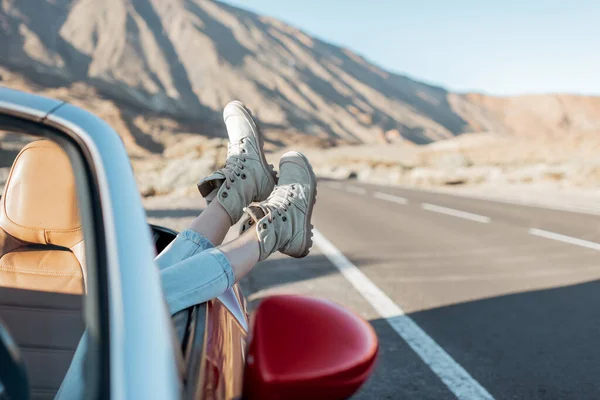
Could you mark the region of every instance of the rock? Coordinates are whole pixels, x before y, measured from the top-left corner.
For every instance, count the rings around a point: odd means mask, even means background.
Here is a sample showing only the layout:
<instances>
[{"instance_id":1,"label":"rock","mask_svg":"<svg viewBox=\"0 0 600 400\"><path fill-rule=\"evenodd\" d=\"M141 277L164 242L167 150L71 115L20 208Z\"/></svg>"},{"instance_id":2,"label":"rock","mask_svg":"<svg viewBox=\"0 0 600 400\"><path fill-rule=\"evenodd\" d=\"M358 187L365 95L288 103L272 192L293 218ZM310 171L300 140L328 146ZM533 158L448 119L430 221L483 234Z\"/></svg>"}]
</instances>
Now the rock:
<instances>
[{"instance_id":1,"label":"rock","mask_svg":"<svg viewBox=\"0 0 600 400\"><path fill-rule=\"evenodd\" d=\"M442 153L432 155L430 160L428 164L433 167L441 169L450 169L454 168L467 167L471 164L467 157L462 153Z\"/></svg>"},{"instance_id":2,"label":"rock","mask_svg":"<svg viewBox=\"0 0 600 400\"><path fill-rule=\"evenodd\" d=\"M385 136L388 142L393 142L398 141L402 139L401 133L396 129L392 129L385 132Z\"/></svg>"}]
</instances>

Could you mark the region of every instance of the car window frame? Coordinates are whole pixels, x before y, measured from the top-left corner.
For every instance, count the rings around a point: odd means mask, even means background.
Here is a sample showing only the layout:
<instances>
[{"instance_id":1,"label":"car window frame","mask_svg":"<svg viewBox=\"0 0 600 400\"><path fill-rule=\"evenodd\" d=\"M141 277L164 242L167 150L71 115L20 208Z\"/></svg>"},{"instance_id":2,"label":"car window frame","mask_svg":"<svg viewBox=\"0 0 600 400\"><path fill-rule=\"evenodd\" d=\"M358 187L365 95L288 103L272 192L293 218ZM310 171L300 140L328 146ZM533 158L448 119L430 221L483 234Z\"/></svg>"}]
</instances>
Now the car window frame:
<instances>
[{"instance_id":1,"label":"car window frame","mask_svg":"<svg viewBox=\"0 0 600 400\"><path fill-rule=\"evenodd\" d=\"M86 361L92 368L86 368L86 390L90 393L96 393L98 398L110 398L110 351L104 351L110 348L110 325L108 293L107 295L108 279L106 266L106 245L104 239L104 226L101 216L97 211L100 207L97 187L93 183L93 171L78 149L76 143L62 132L52 128L40 125L40 122L0 113L0 124L4 131L23 134L32 137L49 139L60 146L66 153L70 161L75 177L78 201L80 210L85 243L87 276L87 293L85 297L83 317L88 328L89 342L88 353Z\"/></svg>"},{"instance_id":2,"label":"car window frame","mask_svg":"<svg viewBox=\"0 0 600 400\"><path fill-rule=\"evenodd\" d=\"M154 252L145 214L127 153L120 137L111 127L95 115L68 103L6 88L0 86L0 118L12 122L14 130L54 140L65 150L76 172L77 193L81 206L88 204L81 212L84 234L95 239L85 241L85 249L90 262L89 284L86 311L90 316L89 334L97 336L99 345L94 347L102 361L97 387L90 392L102 399L145 398L158 396L164 399L178 399L181 393L181 378L177 368L176 350L173 346L173 330L163 294L158 272L153 266ZM92 318L95 309L97 319ZM131 231L135 227L135 236ZM140 308L140 301L145 307Z\"/></svg>"},{"instance_id":3,"label":"car window frame","mask_svg":"<svg viewBox=\"0 0 600 400\"><path fill-rule=\"evenodd\" d=\"M195 399L202 398L203 389L202 382L202 366L204 358L205 348L205 335L207 320L207 302L204 303L198 304L180 312L181 316L176 315L175 318L185 317L186 321L186 325L180 339L178 336L176 345L180 350L180 370L183 380L183 399ZM158 254L176 238L178 232L170 228L154 224L149 224Z\"/></svg>"}]
</instances>

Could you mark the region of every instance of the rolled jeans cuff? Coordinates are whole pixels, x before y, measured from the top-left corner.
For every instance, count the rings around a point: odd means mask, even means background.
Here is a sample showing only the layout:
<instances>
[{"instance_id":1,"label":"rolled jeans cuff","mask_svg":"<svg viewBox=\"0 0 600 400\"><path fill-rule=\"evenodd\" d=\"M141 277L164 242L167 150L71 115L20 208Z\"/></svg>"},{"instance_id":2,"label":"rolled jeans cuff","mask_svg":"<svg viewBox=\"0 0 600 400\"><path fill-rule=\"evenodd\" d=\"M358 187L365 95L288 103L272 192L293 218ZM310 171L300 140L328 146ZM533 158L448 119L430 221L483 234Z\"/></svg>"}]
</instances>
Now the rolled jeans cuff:
<instances>
[{"instance_id":1,"label":"rolled jeans cuff","mask_svg":"<svg viewBox=\"0 0 600 400\"><path fill-rule=\"evenodd\" d=\"M176 238L157 256L155 260L156 264L160 270L167 268L196 254L208 249L215 247L213 243L204 236L197 232L189 229L186 229L178 234Z\"/></svg>"},{"instance_id":2,"label":"rolled jeans cuff","mask_svg":"<svg viewBox=\"0 0 600 400\"><path fill-rule=\"evenodd\" d=\"M235 277L231 265L224 254L218 248L211 248L200 252L178 263L160 271L163 288L169 310L172 315L191 306L205 302L222 294L235 283Z\"/></svg>"}]
</instances>

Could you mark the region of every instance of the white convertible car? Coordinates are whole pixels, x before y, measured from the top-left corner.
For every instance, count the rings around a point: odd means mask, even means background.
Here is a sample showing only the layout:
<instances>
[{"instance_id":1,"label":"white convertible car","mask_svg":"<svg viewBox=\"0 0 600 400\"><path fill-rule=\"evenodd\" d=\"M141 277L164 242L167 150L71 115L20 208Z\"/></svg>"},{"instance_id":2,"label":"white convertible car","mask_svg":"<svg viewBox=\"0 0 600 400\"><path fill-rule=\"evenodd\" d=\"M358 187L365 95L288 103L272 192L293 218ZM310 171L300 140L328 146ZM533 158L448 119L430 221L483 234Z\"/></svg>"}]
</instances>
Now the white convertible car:
<instances>
[{"instance_id":1,"label":"white convertible car","mask_svg":"<svg viewBox=\"0 0 600 400\"><path fill-rule=\"evenodd\" d=\"M175 237L176 232L155 225L149 229L128 157L119 136L101 119L71 104L0 87L0 171L8 171L0 204L0 399L52 399L58 391L84 328L88 330L90 343L85 359L84 377L87 399L338 399L350 397L370 375L377 355L378 341L370 325L346 309L329 301L298 296L276 296L264 299L248 322L244 297L237 286L215 300L191 308L180 317L188 319L186 332L175 332L168 314L153 257Z\"/></svg>"}]
</instances>

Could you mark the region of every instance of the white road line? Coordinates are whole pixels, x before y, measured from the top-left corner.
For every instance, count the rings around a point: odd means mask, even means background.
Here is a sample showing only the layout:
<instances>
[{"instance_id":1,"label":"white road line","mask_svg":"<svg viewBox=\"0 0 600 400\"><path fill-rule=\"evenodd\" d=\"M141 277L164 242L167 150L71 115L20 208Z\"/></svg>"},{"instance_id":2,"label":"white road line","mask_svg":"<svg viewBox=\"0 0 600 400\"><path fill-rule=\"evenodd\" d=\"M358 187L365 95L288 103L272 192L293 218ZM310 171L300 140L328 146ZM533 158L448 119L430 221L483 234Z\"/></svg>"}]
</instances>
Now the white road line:
<instances>
[{"instance_id":1,"label":"white road line","mask_svg":"<svg viewBox=\"0 0 600 400\"><path fill-rule=\"evenodd\" d=\"M600 207L596 206L592 207L583 205L561 205L548 203L547 201L529 198L519 198L508 195L490 194L485 194L466 192L458 192L444 189L424 188L416 188L412 186L401 185L396 186L408 190L438 194L442 194L462 198L483 200L492 202L541 208L553 210L596 215L600 215Z\"/></svg>"},{"instance_id":2,"label":"white road line","mask_svg":"<svg viewBox=\"0 0 600 400\"><path fill-rule=\"evenodd\" d=\"M406 198L388 194L387 193L379 192L373 192L373 197L383 200L384 200L400 204L406 204L409 202Z\"/></svg>"},{"instance_id":3,"label":"white road line","mask_svg":"<svg viewBox=\"0 0 600 400\"><path fill-rule=\"evenodd\" d=\"M359 187L347 185L346 188L347 191L352 193L359 194L363 195L366 194L366 189Z\"/></svg>"},{"instance_id":4,"label":"white road line","mask_svg":"<svg viewBox=\"0 0 600 400\"><path fill-rule=\"evenodd\" d=\"M471 213L450 208L439 206L432 204L426 203L422 203L422 208L425 210L440 213L457 217L474 221L482 223L488 223L492 221L489 217Z\"/></svg>"},{"instance_id":5,"label":"white road line","mask_svg":"<svg viewBox=\"0 0 600 400\"><path fill-rule=\"evenodd\" d=\"M533 229L529 229L529 234L550 239L567 243L575 245L596 250L600 250L600 244L593 242L573 237L535 228L531 228Z\"/></svg>"},{"instance_id":6,"label":"white road line","mask_svg":"<svg viewBox=\"0 0 600 400\"><path fill-rule=\"evenodd\" d=\"M455 395L459 400L484 399L494 399L477 381L425 332L395 303L365 275L354 265L330 242L319 232L315 228L314 233L314 243L352 285L390 325L398 334L429 367Z\"/></svg>"}]
</instances>

